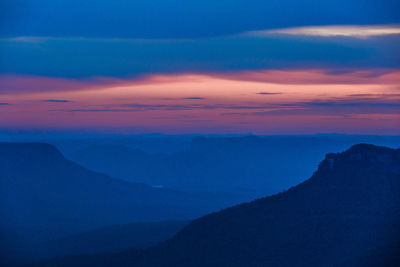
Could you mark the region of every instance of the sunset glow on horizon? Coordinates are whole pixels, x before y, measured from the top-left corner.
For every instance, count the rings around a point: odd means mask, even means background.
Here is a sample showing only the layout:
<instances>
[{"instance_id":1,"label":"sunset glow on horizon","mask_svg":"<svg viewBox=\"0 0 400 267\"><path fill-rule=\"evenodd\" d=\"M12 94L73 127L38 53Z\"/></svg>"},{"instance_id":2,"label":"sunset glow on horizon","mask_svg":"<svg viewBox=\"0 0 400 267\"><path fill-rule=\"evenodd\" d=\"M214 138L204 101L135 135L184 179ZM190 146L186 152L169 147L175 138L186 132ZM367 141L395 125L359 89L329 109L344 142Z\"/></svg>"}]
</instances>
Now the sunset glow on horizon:
<instances>
[{"instance_id":1,"label":"sunset glow on horizon","mask_svg":"<svg viewBox=\"0 0 400 267\"><path fill-rule=\"evenodd\" d=\"M287 2L249 0L232 3L216 1L122 1L92 1L85 3L76 0L40 1L27 0L4 5L5 23L0 29L0 130L36 129L80 132L80 130L113 133L158 133L283 134L341 133L394 135L400 133L400 22L397 1L372 2L335 0L328 2L287 0Z\"/></svg>"},{"instance_id":2,"label":"sunset glow on horizon","mask_svg":"<svg viewBox=\"0 0 400 267\"><path fill-rule=\"evenodd\" d=\"M328 132L384 134L388 132L400 132L400 71L387 69L375 70L348 70L341 73L326 69L286 70L244 71L227 73L203 74L186 73L178 74L149 75L139 79L98 78L78 80L32 76L1 76L3 86L0 89L0 102L4 103L0 108L0 124L12 128L22 128L27 126L38 129L75 129L92 128L118 132L118 129L127 129L131 132L200 133L249 133L264 134L305 133Z\"/></svg>"}]
</instances>

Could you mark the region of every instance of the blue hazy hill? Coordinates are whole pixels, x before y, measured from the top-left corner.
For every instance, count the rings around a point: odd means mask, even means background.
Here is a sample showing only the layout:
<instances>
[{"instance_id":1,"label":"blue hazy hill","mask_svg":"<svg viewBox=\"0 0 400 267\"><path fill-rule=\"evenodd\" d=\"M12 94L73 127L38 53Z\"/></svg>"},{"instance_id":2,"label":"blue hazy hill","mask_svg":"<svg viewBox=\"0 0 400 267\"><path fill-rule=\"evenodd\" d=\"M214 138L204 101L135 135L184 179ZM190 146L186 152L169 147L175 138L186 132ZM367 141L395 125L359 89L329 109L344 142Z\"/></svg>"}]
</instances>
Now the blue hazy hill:
<instances>
[{"instance_id":1,"label":"blue hazy hill","mask_svg":"<svg viewBox=\"0 0 400 267\"><path fill-rule=\"evenodd\" d=\"M222 196L206 194L191 194L174 190L154 188L143 184L133 183L112 178L106 175L91 171L67 159L53 146L41 143L0 143L0 231L2 235L1 244L1 256L5 258L15 258L20 259L33 256L32 248L36 248L36 244L80 232L107 226L137 222L169 220L188 220L232 204Z\"/></svg>"},{"instance_id":2,"label":"blue hazy hill","mask_svg":"<svg viewBox=\"0 0 400 267\"><path fill-rule=\"evenodd\" d=\"M88 168L102 172L121 179L153 185L163 185L170 188L188 191L203 191L226 192L230 193L234 202L238 203L244 198L248 200L279 192L303 181L305 177L312 175L320 160L326 153L342 151L354 144L362 142L393 147L398 147L400 143L400 137L392 136L313 135L315 136L278 136L208 137L204 136L194 137L186 147L178 145L179 137L164 137L165 144L171 144L170 138L181 150L177 151L168 146L154 154L154 148L150 145L144 145L144 140L154 140L154 138L141 138L141 144L136 140L110 140L106 143L100 140L88 142L76 141L79 145L75 151L69 150L68 157ZM181 137L183 142L188 143L187 137ZM59 144L61 150L65 147Z\"/></svg>"},{"instance_id":3,"label":"blue hazy hill","mask_svg":"<svg viewBox=\"0 0 400 267\"><path fill-rule=\"evenodd\" d=\"M170 240L146 250L133 250L115 254L85 255L61 258L45 262L41 262L39 266L231 266L397 266L400 259L400 176L400 150L370 145L361 144L354 146L345 152L327 155L311 178L302 183L279 194L229 208L203 217L192 222Z\"/></svg>"}]
</instances>

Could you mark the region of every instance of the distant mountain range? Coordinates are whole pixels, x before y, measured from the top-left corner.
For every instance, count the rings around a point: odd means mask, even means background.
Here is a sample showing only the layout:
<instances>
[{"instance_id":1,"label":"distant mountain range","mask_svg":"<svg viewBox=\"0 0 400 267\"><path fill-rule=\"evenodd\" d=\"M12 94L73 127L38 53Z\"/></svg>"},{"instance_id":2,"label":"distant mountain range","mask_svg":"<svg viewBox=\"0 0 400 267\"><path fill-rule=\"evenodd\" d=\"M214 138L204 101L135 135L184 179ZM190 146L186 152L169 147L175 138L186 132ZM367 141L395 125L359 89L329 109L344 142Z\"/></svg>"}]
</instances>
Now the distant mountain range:
<instances>
[{"instance_id":1,"label":"distant mountain range","mask_svg":"<svg viewBox=\"0 0 400 267\"><path fill-rule=\"evenodd\" d=\"M53 146L42 143L0 143L0 233L2 237L0 241L0 256L4 259L21 259L34 257L39 252L31 251L40 243L53 239L58 239L72 234L118 224L153 221L170 220L189 220L233 204L223 196L212 194L191 194L174 190L154 188L146 185L115 179L105 175L91 171L67 159Z\"/></svg>"},{"instance_id":2,"label":"distant mountain range","mask_svg":"<svg viewBox=\"0 0 400 267\"><path fill-rule=\"evenodd\" d=\"M232 200L237 203L245 199L249 201L263 196L277 193L303 181L307 177L311 176L321 159L326 153L343 151L355 143L365 142L395 147L400 144L400 137L390 136L367 136L317 135L315 136L281 136L261 137L255 136L233 137L196 137L184 148L173 138L174 144L178 147L182 147L180 151L173 150L170 146L153 154L154 147L144 145L144 141L112 140L103 141L79 142L75 143L76 150L66 149L66 145L60 142L56 144L63 150L68 151L67 157L90 169L98 171L124 180L154 185L162 185L166 187L187 191L203 191L226 192L232 194ZM165 143L169 144L169 138L165 137Z\"/></svg>"},{"instance_id":3,"label":"distant mountain range","mask_svg":"<svg viewBox=\"0 0 400 267\"><path fill-rule=\"evenodd\" d=\"M203 217L192 222L171 239L152 248L143 250L133 250L115 254L84 255L71 257L66 257L40 263L39 266L217 266L376 266L398 266L400 257L400 150L361 144L354 146L342 153L328 154L310 179L284 192L275 195L232 207Z\"/></svg>"}]
</instances>

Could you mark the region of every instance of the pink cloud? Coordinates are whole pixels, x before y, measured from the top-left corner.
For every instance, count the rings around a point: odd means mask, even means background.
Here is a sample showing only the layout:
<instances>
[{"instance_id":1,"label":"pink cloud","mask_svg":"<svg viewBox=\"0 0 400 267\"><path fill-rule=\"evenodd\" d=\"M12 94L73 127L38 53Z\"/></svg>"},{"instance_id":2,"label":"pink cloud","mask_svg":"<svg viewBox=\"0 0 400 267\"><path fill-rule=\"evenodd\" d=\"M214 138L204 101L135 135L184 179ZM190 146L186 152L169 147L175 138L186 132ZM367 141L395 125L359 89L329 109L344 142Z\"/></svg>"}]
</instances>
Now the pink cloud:
<instances>
[{"instance_id":1,"label":"pink cloud","mask_svg":"<svg viewBox=\"0 0 400 267\"><path fill-rule=\"evenodd\" d=\"M310 70L275 70L253 71L243 71L224 73L211 73L199 74L189 73L167 74L156 74L138 77L131 79L122 79L106 77L95 77L83 79L72 79L48 77L23 75L0 75L0 93L14 94L32 92L50 92L98 89L110 86L144 85L191 82L202 80L206 77L218 79L247 81L278 84L400 84L400 70L394 69L371 69L365 70L339 69L312 69Z\"/></svg>"},{"instance_id":2,"label":"pink cloud","mask_svg":"<svg viewBox=\"0 0 400 267\"><path fill-rule=\"evenodd\" d=\"M282 133L290 131L297 133L328 132L335 128L335 132L360 133L370 128L377 132L400 131L400 71L384 69L378 70L327 70L286 70L250 71L220 74L198 74L188 73L165 75L153 75L130 80L126 79L95 78L82 80L29 76L0 76L0 103L10 103L1 107L0 118L0 126L12 128L21 127L46 128L50 127L61 128L119 129L127 128L174 133L192 132L269 133ZM372 119L366 119L370 114Z\"/></svg>"}]
</instances>

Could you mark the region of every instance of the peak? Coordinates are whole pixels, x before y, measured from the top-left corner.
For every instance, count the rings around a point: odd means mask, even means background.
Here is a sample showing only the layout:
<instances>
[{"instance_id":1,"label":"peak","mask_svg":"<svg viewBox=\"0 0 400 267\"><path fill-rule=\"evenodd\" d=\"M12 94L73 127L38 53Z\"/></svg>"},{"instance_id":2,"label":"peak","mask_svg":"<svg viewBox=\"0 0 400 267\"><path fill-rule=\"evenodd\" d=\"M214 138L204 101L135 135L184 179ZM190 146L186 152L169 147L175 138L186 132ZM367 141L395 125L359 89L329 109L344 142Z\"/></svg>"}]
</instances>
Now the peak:
<instances>
[{"instance_id":1,"label":"peak","mask_svg":"<svg viewBox=\"0 0 400 267\"><path fill-rule=\"evenodd\" d=\"M27 149L36 149L40 150L57 151L57 149L52 145L45 143L35 142L35 143L15 142L0 142L0 149L22 149L20 150Z\"/></svg>"},{"instance_id":2,"label":"peak","mask_svg":"<svg viewBox=\"0 0 400 267\"><path fill-rule=\"evenodd\" d=\"M57 148L52 145L45 143L20 143L4 142L0 144L0 154L11 156L15 155L16 156L21 157L30 155L34 155L38 157L62 157L62 155Z\"/></svg>"},{"instance_id":3,"label":"peak","mask_svg":"<svg viewBox=\"0 0 400 267\"><path fill-rule=\"evenodd\" d=\"M376 158L389 157L395 157L399 154L399 150L396 150L391 148L369 144L356 144L358 145L353 145L351 148L346 151L342 153L336 154L340 157L344 157L348 159L359 159L357 160L366 159Z\"/></svg>"},{"instance_id":4,"label":"peak","mask_svg":"<svg viewBox=\"0 0 400 267\"><path fill-rule=\"evenodd\" d=\"M350 149L347 150L347 152L361 152L374 151L378 152L379 151L391 151L395 150L387 147L379 146L378 146L371 144L360 143L360 144L353 145Z\"/></svg>"},{"instance_id":5,"label":"peak","mask_svg":"<svg viewBox=\"0 0 400 267\"><path fill-rule=\"evenodd\" d=\"M359 155L375 155L392 154L396 154L397 150L391 148L369 144L359 143L361 144L358 144L354 145L347 150L341 153L331 153L326 156L328 157L339 157Z\"/></svg>"},{"instance_id":6,"label":"peak","mask_svg":"<svg viewBox=\"0 0 400 267\"><path fill-rule=\"evenodd\" d=\"M391 148L369 144L356 144L347 150L343 152L339 153L333 153L327 154L323 162L320 164L319 171L326 169L338 168L342 165L352 164L355 166L362 165L366 167L370 165L374 165L391 164L392 162L399 161L400 157L400 150L396 150Z\"/></svg>"}]
</instances>

